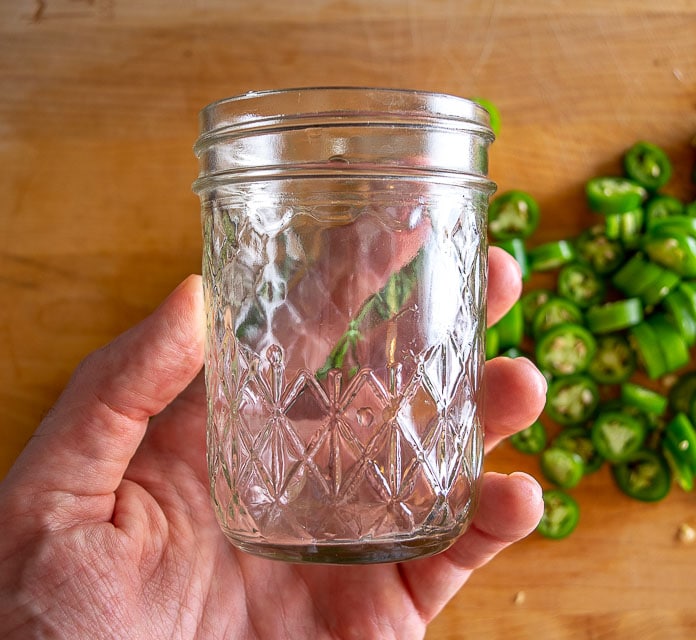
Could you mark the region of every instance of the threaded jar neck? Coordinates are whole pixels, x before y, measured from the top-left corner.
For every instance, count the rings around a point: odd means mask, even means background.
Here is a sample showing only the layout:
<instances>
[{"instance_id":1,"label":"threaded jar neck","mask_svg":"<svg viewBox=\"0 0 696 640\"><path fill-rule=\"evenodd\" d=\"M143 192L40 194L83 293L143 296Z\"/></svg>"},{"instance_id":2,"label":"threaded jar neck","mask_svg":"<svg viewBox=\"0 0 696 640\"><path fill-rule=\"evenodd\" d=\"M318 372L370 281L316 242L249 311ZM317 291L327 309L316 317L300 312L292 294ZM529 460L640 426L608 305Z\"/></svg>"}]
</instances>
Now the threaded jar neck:
<instances>
[{"instance_id":1,"label":"threaded jar neck","mask_svg":"<svg viewBox=\"0 0 696 640\"><path fill-rule=\"evenodd\" d=\"M496 186L487 178L489 146L494 138L487 111L475 102L446 94L390 89L342 87L320 87L248 93L214 102L204 108L199 115L200 135L194 148L199 161L200 173L192 188L200 195L212 188L228 183L298 177L406 177L438 182L465 184L491 193Z\"/></svg>"}]
</instances>

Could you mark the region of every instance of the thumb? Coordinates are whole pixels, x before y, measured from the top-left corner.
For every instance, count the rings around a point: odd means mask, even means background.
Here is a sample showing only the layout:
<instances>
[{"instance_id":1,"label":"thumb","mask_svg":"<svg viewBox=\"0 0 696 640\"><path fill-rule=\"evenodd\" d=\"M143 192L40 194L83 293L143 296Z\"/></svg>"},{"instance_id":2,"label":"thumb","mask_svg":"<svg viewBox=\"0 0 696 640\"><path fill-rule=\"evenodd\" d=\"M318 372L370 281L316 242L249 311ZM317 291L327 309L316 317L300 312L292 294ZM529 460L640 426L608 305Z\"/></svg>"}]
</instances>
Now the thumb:
<instances>
[{"instance_id":1,"label":"thumb","mask_svg":"<svg viewBox=\"0 0 696 640\"><path fill-rule=\"evenodd\" d=\"M153 314L103 348L87 357L76 370L70 382L54 407L47 416L7 477L8 481L20 482L39 492L58 492L81 496L94 496L113 493L119 485L126 469L143 437L150 417L160 412L188 385L202 366L204 333L203 305L200 276L190 276L172 293Z\"/></svg>"}]
</instances>

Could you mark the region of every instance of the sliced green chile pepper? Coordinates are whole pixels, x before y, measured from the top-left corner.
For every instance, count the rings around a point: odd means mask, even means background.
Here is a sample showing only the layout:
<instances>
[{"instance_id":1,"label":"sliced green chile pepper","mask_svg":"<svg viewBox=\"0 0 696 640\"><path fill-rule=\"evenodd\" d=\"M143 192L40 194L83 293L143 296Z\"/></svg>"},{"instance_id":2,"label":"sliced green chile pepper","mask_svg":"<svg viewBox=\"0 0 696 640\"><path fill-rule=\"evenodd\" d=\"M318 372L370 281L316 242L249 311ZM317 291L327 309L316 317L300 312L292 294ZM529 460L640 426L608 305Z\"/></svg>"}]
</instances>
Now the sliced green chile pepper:
<instances>
[{"instance_id":1,"label":"sliced green chile pepper","mask_svg":"<svg viewBox=\"0 0 696 640\"><path fill-rule=\"evenodd\" d=\"M594 380L601 384L618 384L628 380L635 370L636 366L635 355L626 338L619 334L600 335L596 340L597 346L596 352L589 366L587 371Z\"/></svg>"},{"instance_id":2,"label":"sliced green chile pepper","mask_svg":"<svg viewBox=\"0 0 696 640\"><path fill-rule=\"evenodd\" d=\"M556 297L554 293L547 289L532 289L522 295L520 301L522 309L524 322L527 329L531 331L532 323L538 309L552 298ZM582 316L580 312L578 319Z\"/></svg>"},{"instance_id":3,"label":"sliced green chile pepper","mask_svg":"<svg viewBox=\"0 0 696 640\"><path fill-rule=\"evenodd\" d=\"M602 334L609 333L628 328L637 324L643 320L643 308L641 302L638 298L630 298L592 307L586 311L586 319L588 327L596 334Z\"/></svg>"},{"instance_id":4,"label":"sliced green chile pepper","mask_svg":"<svg viewBox=\"0 0 696 640\"><path fill-rule=\"evenodd\" d=\"M564 491L557 489L551 489L543 491L544 511L536 530L543 536L552 539L561 539L566 537L575 530L579 521L579 506L576 500Z\"/></svg>"},{"instance_id":5,"label":"sliced green chile pepper","mask_svg":"<svg viewBox=\"0 0 696 640\"><path fill-rule=\"evenodd\" d=\"M643 228L645 215L643 209L639 207L626 212L607 214L605 220L606 233L609 238L613 240L620 240L624 246L631 248L636 246Z\"/></svg>"},{"instance_id":6,"label":"sliced green chile pepper","mask_svg":"<svg viewBox=\"0 0 696 640\"><path fill-rule=\"evenodd\" d=\"M578 324L582 323L583 314L580 308L572 302L564 298L554 296L549 300L538 308L532 321L532 333L535 338L538 339L553 327L565 323L573 323Z\"/></svg>"},{"instance_id":7,"label":"sliced green chile pepper","mask_svg":"<svg viewBox=\"0 0 696 640\"><path fill-rule=\"evenodd\" d=\"M646 224L647 229L650 230L662 222L667 222L671 217L680 216L684 213L684 205L679 199L673 196L665 195L655 195L645 204Z\"/></svg>"},{"instance_id":8,"label":"sliced green chile pepper","mask_svg":"<svg viewBox=\"0 0 696 640\"><path fill-rule=\"evenodd\" d=\"M591 431L592 440L599 454L607 460L614 463L623 462L642 447L646 434L644 427L636 420L628 414L620 412L602 412L594 422Z\"/></svg>"},{"instance_id":9,"label":"sliced green chile pepper","mask_svg":"<svg viewBox=\"0 0 696 640\"><path fill-rule=\"evenodd\" d=\"M624 213L639 208L647 195L646 189L633 180L617 177L597 177L588 181L585 190L589 206L592 210L602 214L613 214Z\"/></svg>"},{"instance_id":10,"label":"sliced green chile pepper","mask_svg":"<svg viewBox=\"0 0 696 640\"><path fill-rule=\"evenodd\" d=\"M548 480L562 488L567 489L577 486L584 474L584 464L583 460L577 453L564 449L556 447L550 447L542 452L540 462L542 472Z\"/></svg>"},{"instance_id":11,"label":"sliced green chile pepper","mask_svg":"<svg viewBox=\"0 0 696 640\"><path fill-rule=\"evenodd\" d=\"M487 360L494 358L499 354L500 348L500 339L497 327L493 326L486 329L486 339L485 356Z\"/></svg>"},{"instance_id":12,"label":"sliced green chile pepper","mask_svg":"<svg viewBox=\"0 0 696 640\"><path fill-rule=\"evenodd\" d=\"M647 189L654 191L665 185L669 180L672 174L672 167L668 155L657 145L640 140L625 152L623 160L624 170L629 177Z\"/></svg>"},{"instance_id":13,"label":"sliced green chile pepper","mask_svg":"<svg viewBox=\"0 0 696 640\"><path fill-rule=\"evenodd\" d=\"M515 449L526 454L538 454L542 452L546 446L547 440L547 433L543 424L538 419L528 427L510 437L510 442Z\"/></svg>"},{"instance_id":14,"label":"sliced green chile pepper","mask_svg":"<svg viewBox=\"0 0 696 640\"><path fill-rule=\"evenodd\" d=\"M672 473L674 479L679 486L685 491L692 491L694 487L694 473L689 465L683 459L677 446L672 441L665 439L662 443L662 453Z\"/></svg>"},{"instance_id":15,"label":"sliced green chile pepper","mask_svg":"<svg viewBox=\"0 0 696 640\"><path fill-rule=\"evenodd\" d=\"M524 332L524 323L521 305L519 299L505 315L494 325L498 332L499 344L499 350L506 350L512 347L518 347L522 340Z\"/></svg>"},{"instance_id":16,"label":"sliced green chile pepper","mask_svg":"<svg viewBox=\"0 0 696 640\"><path fill-rule=\"evenodd\" d=\"M604 227L597 225L582 232L575 242L577 260L589 265L598 274L605 275L614 271L623 263L625 252L621 242L608 238Z\"/></svg>"},{"instance_id":17,"label":"sliced green chile pepper","mask_svg":"<svg viewBox=\"0 0 696 640\"><path fill-rule=\"evenodd\" d=\"M547 394L546 411L551 418L561 425L575 425L585 423L592 415L599 404L599 390L595 382L587 376L582 374L577 374L572 376L557 378L550 383Z\"/></svg>"},{"instance_id":18,"label":"sliced green chile pepper","mask_svg":"<svg viewBox=\"0 0 696 640\"><path fill-rule=\"evenodd\" d=\"M668 396L669 403L670 407L674 413L688 413L693 399L696 398L696 371L691 371L678 378L677 382L671 387Z\"/></svg>"},{"instance_id":19,"label":"sliced green chile pepper","mask_svg":"<svg viewBox=\"0 0 696 640\"><path fill-rule=\"evenodd\" d=\"M566 240L548 242L533 248L528 253L529 263L532 271L546 271L556 269L575 260L575 250L572 244Z\"/></svg>"},{"instance_id":20,"label":"sliced green chile pepper","mask_svg":"<svg viewBox=\"0 0 696 640\"><path fill-rule=\"evenodd\" d=\"M582 459L584 463L584 474L587 475L595 472L602 466L604 459L598 452L592 440L590 431L584 427L568 427L563 429L554 440L552 446L570 451L579 455Z\"/></svg>"},{"instance_id":21,"label":"sliced green chile pepper","mask_svg":"<svg viewBox=\"0 0 696 640\"><path fill-rule=\"evenodd\" d=\"M604 280L588 265L581 263L570 263L562 268L558 276L558 291L561 296L570 300L581 308L586 308L599 303L604 298L605 290Z\"/></svg>"},{"instance_id":22,"label":"sliced green chile pepper","mask_svg":"<svg viewBox=\"0 0 696 640\"><path fill-rule=\"evenodd\" d=\"M612 466L612 472L617 485L626 495L637 500L648 502L660 501L669 493L671 482L671 475L669 467L663 457L651 450L642 450L633 454L623 462Z\"/></svg>"},{"instance_id":23,"label":"sliced green chile pepper","mask_svg":"<svg viewBox=\"0 0 696 640\"><path fill-rule=\"evenodd\" d=\"M667 373L667 368L658 339L653 330L646 322L642 322L630 329L630 339L633 346L649 377L654 380Z\"/></svg>"},{"instance_id":24,"label":"sliced green chile pepper","mask_svg":"<svg viewBox=\"0 0 696 640\"><path fill-rule=\"evenodd\" d=\"M691 278L696 277L696 238L679 232L666 230L658 227L646 235L642 245L644 250L653 262L673 271L682 277Z\"/></svg>"},{"instance_id":25,"label":"sliced green chile pepper","mask_svg":"<svg viewBox=\"0 0 696 640\"><path fill-rule=\"evenodd\" d=\"M683 413L677 413L667 425L665 429L664 440L673 444L678 460L691 468L692 473L696 473L696 432L689 418Z\"/></svg>"},{"instance_id":26,"label":"sliced green chile pepper","mask_svg":"<svg viewBox=\"0 0 696 640\"><path fill-rule=\"evenodd\" d=\"M643 412L658 416L664 415L668 405L668 398L658 392L638 384L630 382L626 382L621 385L620 396L623 403L633 406Z\"/></svg>"},{"instance_id":27,"label":"sliced green chile pepper","mask_svg":"<svg viewBox=\"0 0 696 640\"><path fill-rule=\"evenodd\" d=\"M671 373L688 364L690 357L688 346L676 327L666 319L665 314L655 313L648 318L646 322L653 330L663 357L665 365L666 373Z\"/></svg>"},{"instance_id":28,"label":"sliced green chile pepper","mask_svg":"<svg viewBox=\"0 0 696 640\"><path fill-rule=\"evenodd\" d=\"M580 324L564 323L555 326L544 333L538 340L536 346L536 362L541 370L555 376L565 376L583 372L587 369L596 351L596 342L592 334Z\"/></svg>"},{"instance_id":29,"label":"sliced green chile pepper","mask_svg":"<svg viewBox=\"0 0 696 640\"><path fill-rule=\"evenodd\" d=\"M514 238L525 238L530 236L538 225L540 216L539 211L539 206L532 196L525 192L517 190L512 190L500 194L492 200L489 206L488 227L490 234L497 240L508 240Z\"/></svg>"},{"instance_id":30,"label":"sliced green chile pepper","mask_svg":"<svg viewBox=\"0 0 696 640\"><path fill-rule=\"evenodd\" d=\"M689 347L693 346L696 342L696 314L693 313L689 301L681 290L674 290L664 298L663 303L667 315L678 329L684 340Z\"/></svg>"}]
</instances>

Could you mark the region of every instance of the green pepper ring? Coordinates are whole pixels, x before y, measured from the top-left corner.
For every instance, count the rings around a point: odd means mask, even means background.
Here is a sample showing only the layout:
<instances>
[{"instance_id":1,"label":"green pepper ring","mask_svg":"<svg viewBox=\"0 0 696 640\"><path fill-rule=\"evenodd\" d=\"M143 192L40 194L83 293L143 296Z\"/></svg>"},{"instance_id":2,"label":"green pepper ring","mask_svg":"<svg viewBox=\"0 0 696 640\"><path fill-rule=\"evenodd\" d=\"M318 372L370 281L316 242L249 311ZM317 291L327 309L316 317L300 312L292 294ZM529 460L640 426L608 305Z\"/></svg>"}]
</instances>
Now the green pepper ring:
<instances>
[{"instance_id":1,"label":"green pepper ring","mask_svg":"<svg viewBox=\"0 0 696 640\"><path fill-rule=\"evenodd\" d=\"M553 420L562 425L574 425L586 422L593 414L599 403L599 388L593 380L584 374L577 374L570 376L555 379L549 385L545 410ZM568 406L575 404L572 413L561 411L559 404ZM576 406L578 401L581 406Z\"/></svg>"},{"instance_id":2,"label":"green pepper ring","mask_svg":"<svg viewBox=\"0 0 696 640\"><path fill-rule=\"evenodd\" d=\"M626 413L618 411L601 412L591 427L591 438L599 454L608 461L612 463L619 463L625 461L642 447L646 434L644 427L639 421Z\"/></svg>"},{"instance_id":3,"label":"green pepper ring","mask_svg":"<svg viewBox=\"0 0 696 640\"><path fill-rule=\"evenodd\" d=\"M672 167L668 155L659 147L655 144L639 140L624 153L623 162L624 170L628 176L646 188L652 190L657 190L669 181L672 174Z\"/></svg>"},{"instance_id":4,"label":"green pepper ring","mask_svg":"<svg viewBox=\"0 0 696 640\"><path fill-rule=\"evenodd\" d=\"M579 506L576 500L567 493L559 489L548 489L543 492L544 512L536 530L543 536L550 539L561 539L566 537L575 530L579 521Z\"/></svg>"},{"instance_id":5,"label":"green pepper ring","mask_svg":"<svg viewBox=\"0 0 696 640\"><path fill-rule=\"evenodd\" d=\"M537 342L535 352L537 364L541 370L557 376L566 376L584 372L588 367L596 352L597 347L595 338L584 326L574 323L562 323L552 327L541 336Z\"/></svg>"},{"instance_id":6,"label":"green pepper ring","mask_svg":"<svg viewBox=\"0 0 696 640\"><path fill-rule=\"evenodd\" d=\"M612 466L612 473L617 485L625 494L634 499L646 502L655 502L664 498L669 492L671 484L671 473L668 465L664 458L654 451L643 449L633 454L630 458L623 462Z\"/></svg>"},{"instance_id":7,"label":"green pepper ring","mask_svg":"<svg viewBox=\"0 0 696 640\"><path fill-rule=\"evenodd\" d=\"M539 206L532 196L521 190L511 190L498 195L490 202L488 212L488 228L491 236L497 240L508 240L514 238L525 238L530 236L538 226L540 217Z\"/></svg>"}]
</instances>

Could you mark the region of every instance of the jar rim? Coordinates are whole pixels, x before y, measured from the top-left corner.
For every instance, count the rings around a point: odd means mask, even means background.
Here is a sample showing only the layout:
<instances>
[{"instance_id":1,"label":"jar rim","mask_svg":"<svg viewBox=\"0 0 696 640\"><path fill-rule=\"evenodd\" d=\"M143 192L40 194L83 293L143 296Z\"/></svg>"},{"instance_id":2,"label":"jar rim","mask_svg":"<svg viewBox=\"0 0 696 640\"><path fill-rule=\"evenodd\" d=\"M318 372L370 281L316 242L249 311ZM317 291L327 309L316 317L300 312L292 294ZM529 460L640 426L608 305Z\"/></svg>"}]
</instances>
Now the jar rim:
<instances>
[{"instance_id":1,"label":"jar rim","mask_svg":"<svg viewBox=\"0 0 696 640\"><path fill-rule=\"evenodd\" d=\"M293 121L306 121L316 119L334 121L350 119L371 124L398 122L424 126L444 126L459 129L470 129L492 141L494 136L490 126L490 116L486 109L472 100L446 93L410 89L362 86L316 86L252 91L216 100L203 107L199 113L200 135L194 148L197 154L214 138L272 128Z\"/></svg>"}]
</instances>

